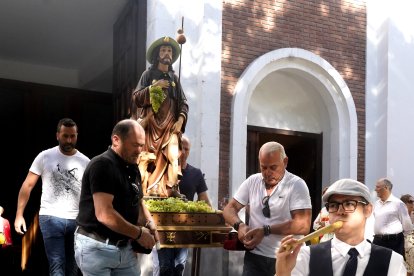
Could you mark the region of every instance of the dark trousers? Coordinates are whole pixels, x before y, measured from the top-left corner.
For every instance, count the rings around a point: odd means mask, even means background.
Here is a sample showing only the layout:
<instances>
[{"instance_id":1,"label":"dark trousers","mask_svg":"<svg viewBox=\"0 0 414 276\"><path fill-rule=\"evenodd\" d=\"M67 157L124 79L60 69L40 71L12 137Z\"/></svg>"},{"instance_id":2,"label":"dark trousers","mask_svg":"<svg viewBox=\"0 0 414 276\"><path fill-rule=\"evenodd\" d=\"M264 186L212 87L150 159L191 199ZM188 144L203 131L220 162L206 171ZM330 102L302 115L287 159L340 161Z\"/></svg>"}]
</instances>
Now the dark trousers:
<instances>
[{"instance_id":1,"label":"dark trousers","mask_svg":"<svg viewBox=\"0 0 414 276\"><path fill-rule=\"evenodd\" d=\"M381 235L374 235L374 237L373 244L374 244L388 248L402 255L405 260L404 245L404 237L403 233L397 233L399 234Z\"/></svg>"},{"instance_id":2,"label":"dark trousers","mask_svg":"<svg viewBox=\"0 0 414 276\"><path fill-rule=\"evenodd\" d=\"M160 272L160 276L182 276L184 271L185 266L188 255L188 248L163 248L158 251L158 256Z\"/></svg>"},{"instance_id":3,"label":"dark trousers","mask_svg":"<svg viewBox=\"0 0 414 276\"><path fill-rule=\"evenodd\" d=\"M271 258L251 253L247 250L244 257L244 261L243 272L242 276L274 276L275 274L275 264L276 260L275 258Z\"/></svg>"}]
</instances>

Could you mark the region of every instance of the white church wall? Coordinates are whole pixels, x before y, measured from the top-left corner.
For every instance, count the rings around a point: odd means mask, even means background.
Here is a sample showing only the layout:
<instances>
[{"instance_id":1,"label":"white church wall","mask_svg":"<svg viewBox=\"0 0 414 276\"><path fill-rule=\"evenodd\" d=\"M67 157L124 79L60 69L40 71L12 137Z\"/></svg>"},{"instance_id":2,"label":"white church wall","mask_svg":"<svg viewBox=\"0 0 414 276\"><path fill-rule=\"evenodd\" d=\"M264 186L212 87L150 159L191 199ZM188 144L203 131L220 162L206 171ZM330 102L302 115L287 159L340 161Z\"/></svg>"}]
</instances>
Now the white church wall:
<instances>
[{"instance_id":1,"label":"white church wall","mask_svg":"<svg viewBox=\"0 0 414 276\"><path fill-rule=\"evenodd\" d=\"M367 109L366 118L367 122L366 145L366 175L365 182L373 192L377 178L388 177L394 184L393 194L398 197L403 194L409 193L413 194L411 168L413 147L412 142L414 135L414 128L411 123L414 113L412 106L414 99L414 89L412 83L413 77L414 51L414 32L413 28L414 20L410 12L414 6L410 1L377 1L369 0L367 4L368 13L367 22L367 68L366 97Z\"/></svg>"}]
</instances>

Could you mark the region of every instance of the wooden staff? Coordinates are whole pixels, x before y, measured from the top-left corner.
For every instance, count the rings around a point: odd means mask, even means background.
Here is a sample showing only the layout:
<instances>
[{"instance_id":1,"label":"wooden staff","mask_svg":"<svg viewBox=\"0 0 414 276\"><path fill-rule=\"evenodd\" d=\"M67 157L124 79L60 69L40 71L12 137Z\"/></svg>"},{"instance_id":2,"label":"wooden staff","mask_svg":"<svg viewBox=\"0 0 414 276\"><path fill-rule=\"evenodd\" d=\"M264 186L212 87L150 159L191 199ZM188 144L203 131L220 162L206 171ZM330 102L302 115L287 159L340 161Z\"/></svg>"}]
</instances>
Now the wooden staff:
<instances>
[{"instance_id":1,"label":"wooden staff","mask_svg":"<svg viewBox=\"0 0 414 276\"><path fill-rule=\"evenodd\" d=\"M182 49L182 45L186 42L186 38L184 34L184 17L182 17L182 23L181 28L177 30L177 35L176 40L180 45L180 49L179 64L178 79L178 83L180 83L180 79L181 73L180 75L181 69L181 65Z\"/></svg>"}]
</instances>

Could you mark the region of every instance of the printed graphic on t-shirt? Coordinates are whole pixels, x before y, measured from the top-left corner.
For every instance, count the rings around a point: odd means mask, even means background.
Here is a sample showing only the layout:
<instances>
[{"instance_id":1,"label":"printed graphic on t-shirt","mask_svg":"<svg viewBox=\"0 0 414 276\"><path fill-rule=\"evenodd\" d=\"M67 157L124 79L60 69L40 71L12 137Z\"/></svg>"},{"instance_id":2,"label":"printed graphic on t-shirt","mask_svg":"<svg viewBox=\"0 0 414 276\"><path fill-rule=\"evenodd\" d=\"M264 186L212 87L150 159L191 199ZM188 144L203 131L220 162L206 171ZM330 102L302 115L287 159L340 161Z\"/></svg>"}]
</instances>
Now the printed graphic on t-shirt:
<instances>
[{"instance_id":1,"label":"printed graphic on t-shirt","mask_svg":"<svg viewBox=\"0 0 414 276\"><path fill-rule=\"evenodd\" d=\"M56 169L52 173L51 181L54 195L56 200L64 198L71 199L78 199L80 195L81 183L79 177L79 172L77 176L78 168L66 169L62 168L60 164L57 164Z\"/></svg>"}]
</instances>

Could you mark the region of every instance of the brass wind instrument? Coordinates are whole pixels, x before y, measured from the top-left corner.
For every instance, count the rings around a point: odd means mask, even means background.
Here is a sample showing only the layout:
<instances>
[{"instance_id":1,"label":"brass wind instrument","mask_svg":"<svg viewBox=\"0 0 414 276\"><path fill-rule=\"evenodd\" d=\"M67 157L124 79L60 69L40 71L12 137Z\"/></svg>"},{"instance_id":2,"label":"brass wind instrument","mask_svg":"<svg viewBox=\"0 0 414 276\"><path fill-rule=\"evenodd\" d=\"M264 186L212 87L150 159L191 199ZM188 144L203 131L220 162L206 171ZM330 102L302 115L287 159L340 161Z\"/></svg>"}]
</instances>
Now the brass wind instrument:
<instances>
[{"instance_id":1,"label":"brass wind instrument","mask_svg":"<svg viewBox=\"0 0 414 276\"><path fill-rule=\"evenodd\" d=\"M303 243L308 241L316 237L318 237L322 235L330 233L342 227L343 225L343 221L336 221L336 222L330 225L324 227L311 233L304 237L298 240L294 243L283 246L285 252L286 251L292 250L292 249L294 245Z\"/></svg>"}]
</instances>

